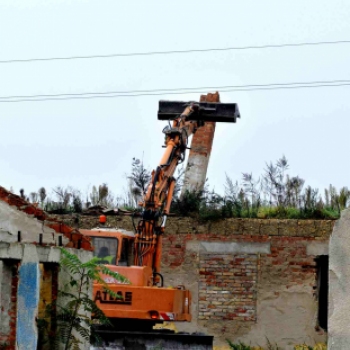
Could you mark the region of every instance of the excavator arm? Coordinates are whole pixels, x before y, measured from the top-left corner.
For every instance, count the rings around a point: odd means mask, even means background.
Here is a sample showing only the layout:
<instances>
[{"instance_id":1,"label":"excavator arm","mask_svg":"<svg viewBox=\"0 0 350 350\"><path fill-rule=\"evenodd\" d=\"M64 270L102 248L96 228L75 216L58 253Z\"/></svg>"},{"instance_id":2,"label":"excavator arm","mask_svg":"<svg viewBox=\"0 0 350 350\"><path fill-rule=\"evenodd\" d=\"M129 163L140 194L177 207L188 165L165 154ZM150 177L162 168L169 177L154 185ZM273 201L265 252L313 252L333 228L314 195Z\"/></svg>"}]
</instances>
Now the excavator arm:
<instances>
[{"instance_id":1,"label":"excavator arm","mask_svg":"<svg viewBox=\"0 0 350 350\"><path fill-rule=\"evenodd\" d=\"M134 247L134 264L138 266L151 266L156 276L160 271L161 251L162 239L173 196L176 180L173 176L178 164L184 161L186 149L188 149L188 139L197 129L204 125L204 121L235 122L239 115L238 106L234 104L191 102L190 103L180 102L160 101L159 106L158 119L163 120L167 119L172 120L172 124L162 129L165 136L165 151L157 167L152 173L152 178L144 195L143 200L140 204L142 208L142 217L136 228Z\"/></svg>"}]
</instances>

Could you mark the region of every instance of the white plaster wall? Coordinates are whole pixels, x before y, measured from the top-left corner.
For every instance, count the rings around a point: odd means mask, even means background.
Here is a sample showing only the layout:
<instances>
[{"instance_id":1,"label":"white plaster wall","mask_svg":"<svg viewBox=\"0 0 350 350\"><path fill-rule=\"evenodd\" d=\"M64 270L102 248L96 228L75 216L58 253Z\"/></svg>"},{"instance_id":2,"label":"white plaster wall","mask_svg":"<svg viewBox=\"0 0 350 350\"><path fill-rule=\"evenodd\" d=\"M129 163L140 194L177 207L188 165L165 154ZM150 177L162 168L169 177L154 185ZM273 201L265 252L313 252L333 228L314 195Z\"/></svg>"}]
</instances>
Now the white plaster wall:
<instances>
[{"instance_id":1,"label":"white plaster wall","mask_svg":"<svg viewBox=\"0 0 350 350\"><path fill-rule=\"evenodd\" d=\"M330 241L329 254L329 307L328 322L329 332L328 349L339 350L346 350L350 349L350 265L350 208L341 213L341 218L337 222L333 230Z\"/></svg>"},{"instance_id":2,"label":"white plaster wall","mask_svg":"<svg viewBox=\"0 0 350 350\"><path fill-rule=\"evenodd\" d=\"M52 229L46 226L43 221L38 220L32 216L25 213L19 210L14 206L9 206L7 203L0 201L0 242L5 242L10 243L17 242L18 238L18 231L21 231L21 238L23 243L28 242L28 243L39 242L39 234L43 234L43 244L57 244L59 235ZM63 236L63 242L64 244L68 243L68 239Z\"/></svg>"}]
</instances>

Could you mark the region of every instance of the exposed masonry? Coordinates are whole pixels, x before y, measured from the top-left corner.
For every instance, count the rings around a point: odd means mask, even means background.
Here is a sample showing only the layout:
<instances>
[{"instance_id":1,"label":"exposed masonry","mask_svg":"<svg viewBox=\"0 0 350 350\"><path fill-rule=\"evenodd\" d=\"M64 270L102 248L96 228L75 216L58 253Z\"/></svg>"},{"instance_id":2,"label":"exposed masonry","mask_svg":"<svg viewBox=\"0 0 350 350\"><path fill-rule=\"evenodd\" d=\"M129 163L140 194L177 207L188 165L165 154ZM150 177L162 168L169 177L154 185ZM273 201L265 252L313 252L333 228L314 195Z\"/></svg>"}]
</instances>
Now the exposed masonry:
<instances>
[{"instance_id":1,"label":"exposed masonry","mask_svg":"<svg viewBox=\"0 0 350 350\"><path fill-rule=\"evenodd\" d=\"M258 267L258 259L256 254L247 255L229 255L225 254L221 255L206 254L200 256L199 267L199 305L198 320L235 320L254 321L256 318L256 287Z\"/></svg>"},{"instance_id":2,"label":"exposed masonry","mask_svg":"<svg viewBox=\"0 0 350 350\"><path fill-rule=\"evenodd\" d=\"M12 193L0 186L0 242L6 242L11 243L19 241L25 243L38 243L41 235L41 241L43 245L59 246L62 238L62 243L65 247L92 250L90 241L78 231L53 218L35 205L26 201L19 196Z\"/></svg>"},{"instance_id":3,"label":"exposed masonry","mask_svg":"<svg viewBox=\"0 0 350 350\"><path fill-rule=\"evenodd\" d=\"M326 333L318 327L317 320L318 303L316 293L317 276L315 258L328 253L328 242L335 221L315 220L290 220L228 219L215 222L200 222L194 219L170 217L163 237L162 272L166 286L183 285L191 291L192 297L191 307L192 321L188 323L177 323L178 331L203 332L215 336L214 345L227 345L226 339L245 342L253 346L266 344L266 336L273 343L277 343L283 349L293 349L293 345L302 342L311 344L326 341ZM132 230L131 217L111 216L107 220L108 226ZM92 228L98 226L98 217L86 217L80 216L80 227ZM209 293L209 291L230 291L230 293ZM72 223L75 216L71 216L66 223Z\"/></svg>"},{"instance_id":4,"label":"exposed masonry","mask_svg":"<svg viewBox=\"0 0 350 350\"><path fill-rule=\"evenodd\" d=\"M62 287L65 279L70 277L63 272L59 276L57 266L60 259L60 249L56 247L44 246L37 246L32 244L10 243L0 242L0 281L0 345L7 344L7 350L35 348L38 337L35 320L39 311L39 316L45 315L44 310L46 305L57 298L57 294L58 282ZM88 260L93 256L90 251L71 249L67 250L74 252L83 262ZM48 323L53 322L56 320L49 318ZM44 286L43 282L51 285Z\"/></svg>"},{"instance_id":5,"label":"exposed masonry","mask_svg":"<svg viewBox=\"0 0 350 350\"><path fill-rule=\"evenodd\" d=\"M11 193L0 186L0 347L8 350L37 349L38 333L36 323L39 309L42 317L44 305L53 300L61 300L57 295L58 284L63 282L66 277L64 273L57 274L57 265L60 259L60 250L57 246L63 245L67 248L84 248L74 250L81 258L86 260L92 257L90 241L78 231L50 217L42 210L18 196ZM48 275L45 271L50 271L51 278L47 279ZM54 316L48 320L54 322ZM43 282L47 280L46 287Z\"/></svg>"},{"instance_id":6,"label":"exposed masonry","mask_svg":"<svg viewBox=\"0 0 350 350\"><path fill-rule=\"evenodd\" d=\"M213 222L211 221L205 222L201 222L195 219L187 217L168 217L165 236L174 241L177 233L186 234L194 234L194 238L198 234L210 234L215 240L220 241L223 237L228 236L233 237L237 235L250 236L263 236L300 237L329 238L333 228L335 220L289 220L267 219L241 219L231 218ZM70 215L52 216L60 219L69 226L76 226L76 221L79 221L79 227L89 229L100 225L98 216L88 216L73 214ZM106 227L111 227L129 230L133 230L132 220L130 216L108 216Z\"/></svg>"},{"instance_id":7,"label":"exposed masonry","mask_svg":"<svg viewBox=\"0 0 350 350\"><path fill-rule=\"evenodd\" d=\"M229 242L225 243L217 242L200 242L199 247L199 292L198 315L198 320L231 320L256 321L256 301L258 266L260 262L258 254L263 253L270 254L270 243L261 243Z\"/></svg>"},{"instance_id":8,"label":"exposed masonry","mask_svg":"<svg viewBox=\"0 0 350 350\"><path fill-rule=\"evenodd\" d=\"M182 194L187 191L202 190L206 179L208 165L213 143L216 123L214 122L206 122L204 126L200 127L193 136L188 160L182 188ZM200 100L202 102L220 102L220 98L218 93L212 94L210 93L206 95L201 95Z\"/></svg>"},{"instance_id":9,"label":"exposed masonry","mask_svg":"<svg viewBox=\"0 0 350 350\"><path fill-rule=\"evenodd\" d=\"M17 309L16 305L17 297L16 299L17 294L18 274L17 276L18 263L11 261L0 261L1 270L0 281L0 288L1 292L0 301L0 349L2 344L8 344L8 350L15 349L16 331Z\"/></svg>"}]
</instances>

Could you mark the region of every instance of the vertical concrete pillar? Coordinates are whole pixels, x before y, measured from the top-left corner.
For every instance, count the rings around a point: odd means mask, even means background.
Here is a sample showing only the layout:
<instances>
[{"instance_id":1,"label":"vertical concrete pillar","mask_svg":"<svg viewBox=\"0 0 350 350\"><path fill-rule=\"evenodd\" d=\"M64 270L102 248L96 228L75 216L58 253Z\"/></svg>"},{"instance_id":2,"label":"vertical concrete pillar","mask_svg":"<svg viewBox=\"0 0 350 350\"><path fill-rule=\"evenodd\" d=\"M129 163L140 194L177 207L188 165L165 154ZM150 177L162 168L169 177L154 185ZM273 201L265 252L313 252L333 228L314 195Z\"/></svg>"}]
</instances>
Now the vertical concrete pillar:
<instances>
[{"instance_id":1,"label":"vertical concrete pillar","mask_svg":"<svg viewBox=\"0 0 350 350\"><path fill-rule=\"evenodd\" d=\"M182 196L187 191L198 191L202 190L204 186L213 142L216 123L214 122L206 122L205 125L197 130L192 139L191 148L185 173L184 181L182 189ZM206 95L201 95L200 102L220 102L220 97L218 92L213 94L209 93Z\"/></svg>"},{"instance_id":2,"label":"vertical concrete pillar","mask_svg":"<svg viewBox=\"0 0 350 350\"><path fill-rule=\"evenodd\" d=\"M19 279L17 295L17 337L16 335L17 348L18 350L37 349L38 334L37 331L36 319L38 311L39 296L40 290L40 273L37 253L35 245L24 245L23 258L19 270Z\"/></svg>"},{"instance_id":3,"label":"vertical concrete pillar","mask_svg":"<svg viewBox=\"0 0 350 350\"><path fill-rule=\"evenodd\" d=\"M341 217L335 224L330 240L329 255L329 296L328 319L328 349L339 350L348 350L350 347L350 285L350 208L342 212Z\"/></svg>"}]
</instances>

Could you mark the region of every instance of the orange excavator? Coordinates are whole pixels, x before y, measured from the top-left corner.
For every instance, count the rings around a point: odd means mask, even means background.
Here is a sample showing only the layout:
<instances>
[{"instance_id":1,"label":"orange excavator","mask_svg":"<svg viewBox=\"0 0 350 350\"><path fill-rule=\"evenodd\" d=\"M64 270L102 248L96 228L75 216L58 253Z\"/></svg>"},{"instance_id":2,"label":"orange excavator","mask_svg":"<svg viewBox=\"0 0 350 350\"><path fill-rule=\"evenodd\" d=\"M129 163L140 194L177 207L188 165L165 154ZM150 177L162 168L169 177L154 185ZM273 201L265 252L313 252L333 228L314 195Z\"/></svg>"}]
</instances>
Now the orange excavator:
<instances>
[{"instance_id":1,"label":"orange excavator","mask_svg":"<svg viewBox=\"0 0 350 350\"><path fill-rule=\"evenodd\" d=\"M93 287L93 297L98 306L113 323L117 324L117 329L151 330L155 323L165 321L191 321L190 308L191 296L189 291L181 287L167 288L163 287L163 277L160 272L162 239L173 196L176 181L174 174L178 164L184 161L189 137L207 121L224 122L236 122L236 118L240 117L237 104L232 104L204 102L159 101L158 120L168 120L170 124L163 129L165 136L165 151L157 167L152 173L152 178L143 196L143 200L139 204L142 209L138 222L134 224L134 232L107 228L102 227L90 230L79 230L85 235L91 237L92 243L95 249L94 254L100 261L113 271L125 276L130 282L121 283L108 276L102 276L111 289L120 296L115 299L107 293L102 285L95 283Z\"/></svg>"}]
</instances>

